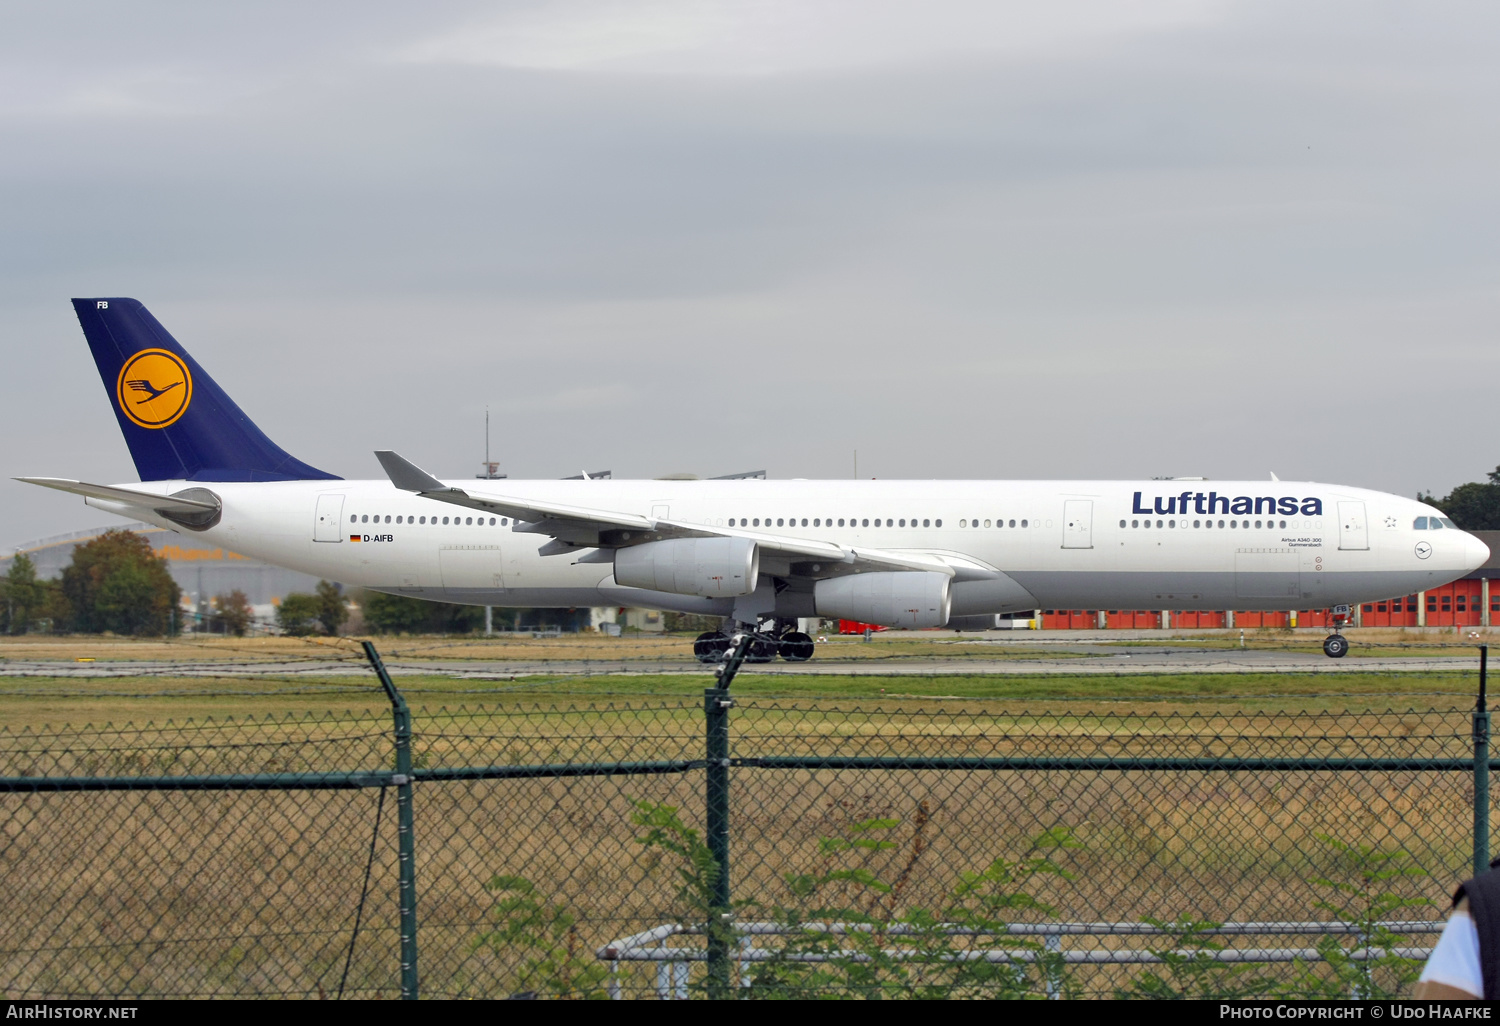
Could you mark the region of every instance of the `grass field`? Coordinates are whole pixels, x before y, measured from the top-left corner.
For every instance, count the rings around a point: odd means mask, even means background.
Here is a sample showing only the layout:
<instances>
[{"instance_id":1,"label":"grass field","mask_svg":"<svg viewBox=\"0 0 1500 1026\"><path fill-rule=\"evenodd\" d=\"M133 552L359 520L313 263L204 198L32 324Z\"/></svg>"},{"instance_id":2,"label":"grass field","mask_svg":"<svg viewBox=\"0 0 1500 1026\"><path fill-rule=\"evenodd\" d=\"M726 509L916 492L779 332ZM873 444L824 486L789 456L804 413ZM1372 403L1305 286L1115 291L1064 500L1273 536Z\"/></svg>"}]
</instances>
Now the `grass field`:
<instances>
[{"instance_id":1,"label":"grass field","mask_svg":"<svg viewBox=\"0 0 1500 1026\"><path fill-rule=\"evenodd\" d=\"M1072 880L1045 874L1027 885L1042 907L1015 915L1045 920L1326 919L1329 899L1366 904L1375 892L1341 897L1318 879L1358 884L1361 864L1326 838L1402 854L1413 873L1382 885L1412 904L1393 914L1431 919L1469 859L1472 788L1465 772L1327 772L1309 768L1254 774L1200 770L1027 772L735 768L731 793L734 894L755 917L797 900L788 878L849 870L833 899L893 918L944 905L964 873L1026 855L1038 833L1066 827L1081 846L1058 855ZM0 800L0 867L10 881L0 907L10 925L0 951L0 984L11 994L333 994L342 975L372 837L376 838L362 937L349 964L351 993L392 994L396 979L393 809L372 789L347 792L127 792L9 795ZM1450 755L1466 754L1474 673L924 675L900 672L902 656L841 676L742 675L731 720L734 754L1233 756ZM50 638L0 642L0 657L70 667L90 657L120 672L105 679L0 676L3 775L271 772L389 767L389 709L352 645L275 639L192 641ZM641 843L635 802L670 803L701 830L703 776L692 773L420 784L415 805L423 976L428 995L495 996L526 988L536 940L482 943L499 906L488 884L497 873L532 880L547 909L577 919L553 945L573 973L595 969L594 946L686 915L675 859ZM631 639L382 639L381 651L407 665L427 660L569 657L638 647L656 661L678 652L685 672L540 675L480 680L472 672L399 672L415 714L418 767L703 758L702 690L713 678L689 658L686 638ZM1094 993L1137 979L1138 970L1087 969L1076 979ZM917 646L916 658L971 642L849 642L832 651ZM638 965L619 977L629 991L650 992L655 969ZM894 897L857 880L904 880ZM132 663L177 662L159 673L140 674ZM881 842L861 849L828 844L848 837ZM1076 940L1078 946L1117 946L1121 939ZM252 674L228 663L275 666Z\"/></svg>"},{"instance_id":2,"label":"grass field","mask_svg":"<svg viewBox=\"0 0 1500 1026\"><path fill-rule=\"evenodd\" d=\"M927 636L920 632L889 632L875 635L868 643L859 637L831 635L819 647L818 658L839 660L1088 658L1116 649L1146 648L1318 652L1326 632L1319 630L1250 629L1241 634L1233 631L1195 632L1122 631L1118 632L1026 631ZM140 639L93 636L26 635L0 638L0 660L74 660L82 658L106 662L189 660L194 662L331 658L358 651L358 638L225 637L184 636L172 639ZM580 634L538 638L528 636L376 637L372 639L390 659L456 661L654 661L678 659L692 663L691 635L630 634L618 638ZM1352 642L1350 657L1409 655L1462 655L1492 635L1489 629L1437 630L1354 628L1345 632ZM1102 648L1101 653L1068 651L1077 648Z\"/></svg>"}]
</instances>

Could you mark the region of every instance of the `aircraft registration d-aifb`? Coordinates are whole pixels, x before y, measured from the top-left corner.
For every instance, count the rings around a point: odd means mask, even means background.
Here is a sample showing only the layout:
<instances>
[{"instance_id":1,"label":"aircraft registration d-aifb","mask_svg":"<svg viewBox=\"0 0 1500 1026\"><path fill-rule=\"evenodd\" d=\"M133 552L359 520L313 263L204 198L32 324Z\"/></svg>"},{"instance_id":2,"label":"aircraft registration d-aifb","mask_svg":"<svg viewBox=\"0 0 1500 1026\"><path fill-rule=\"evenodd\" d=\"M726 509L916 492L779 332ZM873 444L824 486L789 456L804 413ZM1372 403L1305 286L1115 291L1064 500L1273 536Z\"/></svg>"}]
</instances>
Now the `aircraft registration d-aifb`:
<instances>
[{"instance_id":1,"label":"aircraft registration d-aifb","mask_svg":"<svg viewBox=\"0 0 1500 1026\"><path fill-rule=\"evenodd\" d=\"M303 463L271 442L140 302L123 297L73 300L141 481L107 486L51 477L18 480L80 494L90 506L176 531L199 533L234 551L348 585L445 602L512 607L632 606L723 616L758 631L751 656L807 659L814 644L795 629L798 617L835 617L902 628L993 626L996 615L1044 608L1283 609L1337 607L1441 586L1483 565L1490 550L1430 506L1392 494L1338 485L1284 481L1126 481L438 480L392 451L376 451L386 480L344 480ZM696 646L701 659L716 658L728 645L728 635L708 634ZM1348 643L1336 632L1324 644L1329 656L1343 656Z\"/></svg>"}]
</instances>

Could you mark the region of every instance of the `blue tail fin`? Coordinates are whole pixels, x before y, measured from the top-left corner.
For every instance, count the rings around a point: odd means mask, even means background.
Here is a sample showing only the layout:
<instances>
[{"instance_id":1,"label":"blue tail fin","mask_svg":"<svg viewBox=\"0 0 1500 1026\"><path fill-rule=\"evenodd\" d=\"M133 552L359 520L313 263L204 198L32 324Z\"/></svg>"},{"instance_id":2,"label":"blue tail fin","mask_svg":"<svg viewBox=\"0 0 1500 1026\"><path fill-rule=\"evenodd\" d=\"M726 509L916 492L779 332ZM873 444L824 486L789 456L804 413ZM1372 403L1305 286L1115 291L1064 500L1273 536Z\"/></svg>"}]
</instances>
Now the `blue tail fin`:
<instances>
[{"instance_id":1,"label":"blue tail fin","mask_svg":"<svg viewBox=\"0 0 1500 1026\"><path fill-rule=\"evenodd\" d=\"M72 300L141 480L256 481L339 479L297 460L270 441L138 301L126 298Z\"/></svg>"}]
</instances>

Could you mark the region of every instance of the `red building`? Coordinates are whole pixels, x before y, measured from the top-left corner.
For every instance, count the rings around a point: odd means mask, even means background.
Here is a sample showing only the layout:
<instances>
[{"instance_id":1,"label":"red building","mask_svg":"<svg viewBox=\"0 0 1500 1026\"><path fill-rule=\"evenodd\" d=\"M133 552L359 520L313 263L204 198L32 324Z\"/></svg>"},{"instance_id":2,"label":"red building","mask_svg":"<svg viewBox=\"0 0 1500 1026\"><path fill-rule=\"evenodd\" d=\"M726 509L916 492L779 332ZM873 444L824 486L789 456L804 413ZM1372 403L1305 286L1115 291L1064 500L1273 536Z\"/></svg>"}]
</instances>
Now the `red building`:
<instances>
[{"instance_id":1,"label":"red building","mask_svg":"<svg viewBox=\"0 0 1500 1026\"><path fill-rule=\"evenodd\" d=\"M1500 625L1500 574L1500 531L1472 532L1491 548L1491 559L1482 567L1461 580L1425 592L1361 604L1354 612L1355 625L1373 627L1455 627ZM1292 626L1305 627L1332 627L1332 610L1326 609L1271 611L1113 610L1040 610L1042 629L1146 629L1167 627L1193 629L1222 628L1275 628Z\"/></svg>"}]
</instances>

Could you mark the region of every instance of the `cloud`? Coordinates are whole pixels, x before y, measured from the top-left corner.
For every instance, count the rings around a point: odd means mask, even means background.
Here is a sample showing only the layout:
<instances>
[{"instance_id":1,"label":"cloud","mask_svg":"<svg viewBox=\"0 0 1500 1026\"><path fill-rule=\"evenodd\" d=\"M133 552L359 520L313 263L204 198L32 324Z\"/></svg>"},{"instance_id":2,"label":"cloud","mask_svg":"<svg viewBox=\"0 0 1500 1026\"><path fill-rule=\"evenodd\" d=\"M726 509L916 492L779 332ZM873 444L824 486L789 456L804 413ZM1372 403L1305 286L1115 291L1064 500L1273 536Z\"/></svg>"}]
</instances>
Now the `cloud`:
<instances>
[{"instance_id":1,"label":"cloud","mask_svg":"<svg viewBox=\"0 0 1500 1026\"><path fill-rule=\"evenodd\" d=\"M1326 478L1406 493L1473 479L1500 460L1483 426L1498 315L1496 67L1487 47L1500 14L1480 4L937 4L454 3L440 4L27 6L0 37L0 338L24 387L2 410L0 472L129 481L134 473L66 300L73 295L135 295L147 304L273 438L304 460L342 474L376 475L371 449L389 445L440 474L475 473L490 405L497 454L512 477L608 466L621 476L768 468L775 477L843 476L857 446L863 472L889 477L1232 475ZM9 484L5 524L11 541L102 522L98 512Z\"/></svg>"},{"instance_id":2,"label":"cloud","mask_svg":"<svg viewBox=\"0 0 1500 1026\"><path fill-rule=\"evenodd\" d=\"M996 3L985 0L935 0L920 5L891 0L778 0L708 3L697 0L640 0L626 5L606 0L583 0L577 3L512 5L499 14L425 38L399 51L399 59L427 63L475 64L518 68L708 76L813 74L968 57L1024 54L1035 59L1047 51L1142 33L1201 25L1217 20L1228 5L1224 2L1081 0L1042 4Z\"/></svg>"}]
</instances>

